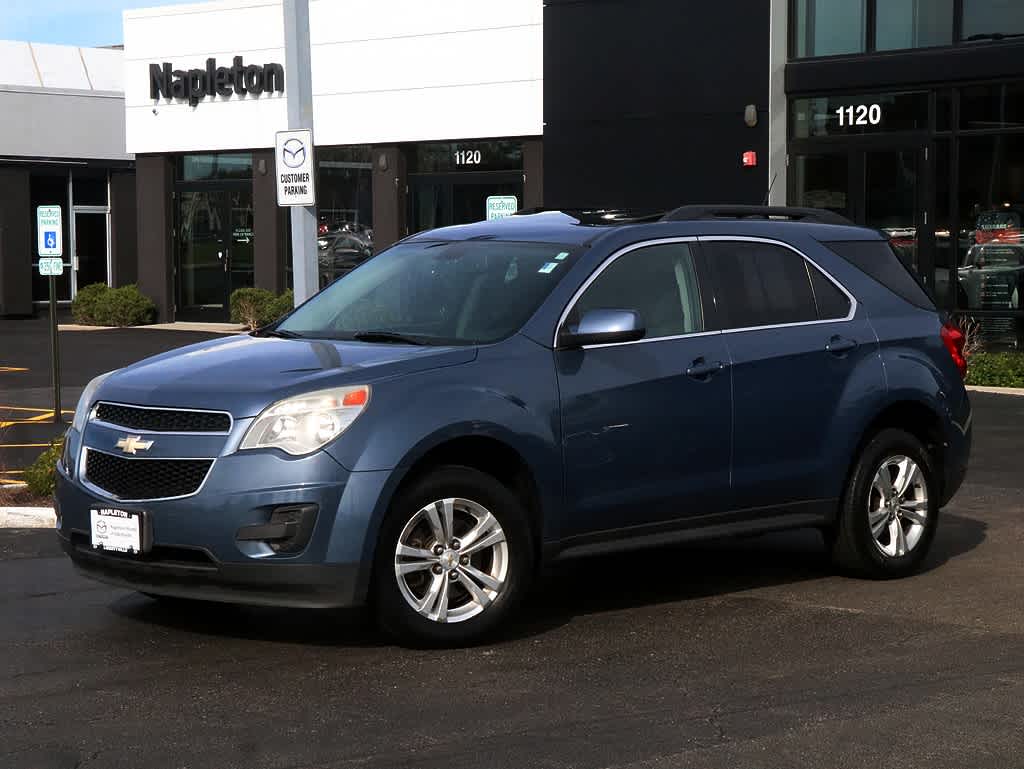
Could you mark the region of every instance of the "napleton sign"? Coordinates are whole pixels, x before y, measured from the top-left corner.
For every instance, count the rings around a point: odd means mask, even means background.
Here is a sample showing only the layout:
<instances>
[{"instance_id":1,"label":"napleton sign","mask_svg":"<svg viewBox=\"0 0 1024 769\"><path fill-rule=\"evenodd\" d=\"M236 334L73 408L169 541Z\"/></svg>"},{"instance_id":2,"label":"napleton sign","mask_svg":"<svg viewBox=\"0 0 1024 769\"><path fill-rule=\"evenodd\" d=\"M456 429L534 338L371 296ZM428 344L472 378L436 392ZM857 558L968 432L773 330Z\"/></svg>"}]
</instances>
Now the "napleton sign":
<instances>
[{"instance_id":1,"label":"napleton sign","mask_svg":"<svg viewBox=\"0 0 1024 769\"><path fill-rule=\"evenodd\" d=\"M187 70L174 69L172 63L149 64L150 98L178 99L187 101L194 107L205 97L241 95L249 94L256 96L265 93L283 93L285 85L284 68L280 63L268 63L261 65L245 64L242 56L234 56L232 67L217 66L216 58L207 58L205 69L194 68Z\"/></svg>"}]
</instances>

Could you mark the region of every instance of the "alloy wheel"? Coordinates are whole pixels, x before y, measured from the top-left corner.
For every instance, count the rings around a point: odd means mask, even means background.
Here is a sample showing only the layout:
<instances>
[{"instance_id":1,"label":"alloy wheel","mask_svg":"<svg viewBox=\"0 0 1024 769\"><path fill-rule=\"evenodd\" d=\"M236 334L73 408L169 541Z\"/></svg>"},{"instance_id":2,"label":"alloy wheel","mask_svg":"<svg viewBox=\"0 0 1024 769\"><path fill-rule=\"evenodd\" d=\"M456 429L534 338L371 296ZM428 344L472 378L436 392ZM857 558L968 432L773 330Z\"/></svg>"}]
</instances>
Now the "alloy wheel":
<instances>
[{"instance_id":1,"label":"alloy wheel","mask_svg":"<svg viewBox=\"0 0 1024 769\"><path fill-rule=\"evenodd\" d=\"M909 457L902 455L894 455L883 460L874 477L868 496L868 520L873 540L879 551L889 557L901 557L907 555L920 541L927 525L929 512L927 481L919 465Z\"/></svg>"},{"instance_id":2,"label":"alloy wheel","mask_svg":"<svg viewBox=\"0 0 1024 769\"><path fill-rule=\"evenodd\" d=\"M426 504L409 519L399 536L394 559L394 572L403 599L421 616L438 623L453 623L468 620L482 613L502 592L508 580L509 554L505 533L497 519L483 506L471 500L459 498L446 498Z\"/></svg>"}]
</instances>

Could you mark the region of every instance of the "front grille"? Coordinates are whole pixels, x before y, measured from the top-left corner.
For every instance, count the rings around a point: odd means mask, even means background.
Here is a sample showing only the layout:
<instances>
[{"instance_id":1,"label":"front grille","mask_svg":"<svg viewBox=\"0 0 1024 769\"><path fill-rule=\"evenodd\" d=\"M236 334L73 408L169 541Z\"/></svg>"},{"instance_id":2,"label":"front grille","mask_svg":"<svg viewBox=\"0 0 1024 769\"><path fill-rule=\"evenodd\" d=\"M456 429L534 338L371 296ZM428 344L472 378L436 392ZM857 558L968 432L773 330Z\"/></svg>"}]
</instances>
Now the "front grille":
<instances>
[{"instance_id":1,"label":"front grille","mask_svg":"<svg viewBox=\"0 0 1024 769\"><path fill-rule=\"evenodd\" d=\"M128 428L156 432L229 432L231 425L231 418L229 414L221 412L144 408L101 402L96 408L96 419L111 424Z\"/></svg>"},{"instance_id":2,"label":"front grille","mask_svg":"<svg viewBox=\"0 0 1024 769\"><path fill-rule=\"evenodd\" d=\"M209 459L128 459L93 450L87 450L85 474L87 482L120 499L139 500L183 496L196 492L201 485L214 461Z\"/></svg>"}]
</instances>

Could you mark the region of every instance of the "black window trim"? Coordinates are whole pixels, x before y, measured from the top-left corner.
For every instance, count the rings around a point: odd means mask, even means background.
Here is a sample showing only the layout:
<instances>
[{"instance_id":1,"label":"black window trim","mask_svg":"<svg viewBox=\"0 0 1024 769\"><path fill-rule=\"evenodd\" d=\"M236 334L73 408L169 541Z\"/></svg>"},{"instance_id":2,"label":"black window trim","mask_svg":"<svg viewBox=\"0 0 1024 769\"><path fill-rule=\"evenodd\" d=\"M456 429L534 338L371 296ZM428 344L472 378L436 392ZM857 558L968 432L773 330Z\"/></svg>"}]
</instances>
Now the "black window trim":
<instances>
[{"instance_id":1,"label":"black window trim","mask_svg":"<svg viewBox=\"0 0 1024 769\"><path fill-rule=\"evenodd\" d=\"M600 276L603 272L622 256L640 249L653 246L682 243L698 245L700 238L696 235L653 239L630 244L614 252L600 264L574 293L563 310L556 325L552 345L553 349L558 349L558 338L560 332L578 301L586 291ZM722 330L716 329L689 333L648 338L627 342L619 342L596 345L584 345L582 350L631 345L720 334ZM706 287L702 283L702 277L696 252L692 247L690 253L697 273L701 307L704 318L708 318L708 303L706 299Z\"/></svg>"},{"instance_id":2,"label":"black window trim","mask_svg":"<svg viewBox=\"0 0 1024 769\"><path fill-rule=\"evenodd\" d=\"M763 237L725 235L721 236L698 236L698 242L750 242L768 244L783 247L799 255L804 261L806 269L812 267L816 269L837 287L846 296L850 303L850 310L844 318L820 319L779 324L773 324L724 329L720 333L731 334L757 330L775 329L846 322L852 321L856 315L858 304L856 297L838 280L816 262L794 246L783 241ZM811 287L813 297L813 284ZM810 285L810 275L808 281Z\"/></svg>"}]
</instances>

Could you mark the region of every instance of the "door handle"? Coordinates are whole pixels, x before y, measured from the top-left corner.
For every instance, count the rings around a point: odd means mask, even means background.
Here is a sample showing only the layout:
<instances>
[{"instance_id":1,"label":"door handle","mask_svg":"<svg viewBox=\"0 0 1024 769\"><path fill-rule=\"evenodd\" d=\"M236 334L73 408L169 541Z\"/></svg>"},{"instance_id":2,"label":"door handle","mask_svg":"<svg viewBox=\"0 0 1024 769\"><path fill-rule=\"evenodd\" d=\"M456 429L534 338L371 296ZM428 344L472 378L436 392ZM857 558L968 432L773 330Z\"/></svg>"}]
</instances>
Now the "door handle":
<instances>
[{"instance_id":1,"label":"door handle","mask_svg":"<svg viewBox=\"0 0 1024 769\"><path fill-rule=\"evenodd\" d=\"M693 361L691 365L686 371L687 376L697 380L706 381L710 379L713 375L725 368L725 364L720 361L714 361L708 362L702 356Z\"/></svg>"},{"instance_id":2,"label":"door handle","mask_svg":"<svg viewBox=\"0 0 1024 769\"><path fill-rule=\"evenodd\" d=\"M831 337L826 347L827 351L836 356L841 357L858 346L858 343L854 340L837 335Z\"/></svg>"}]
</instances>

